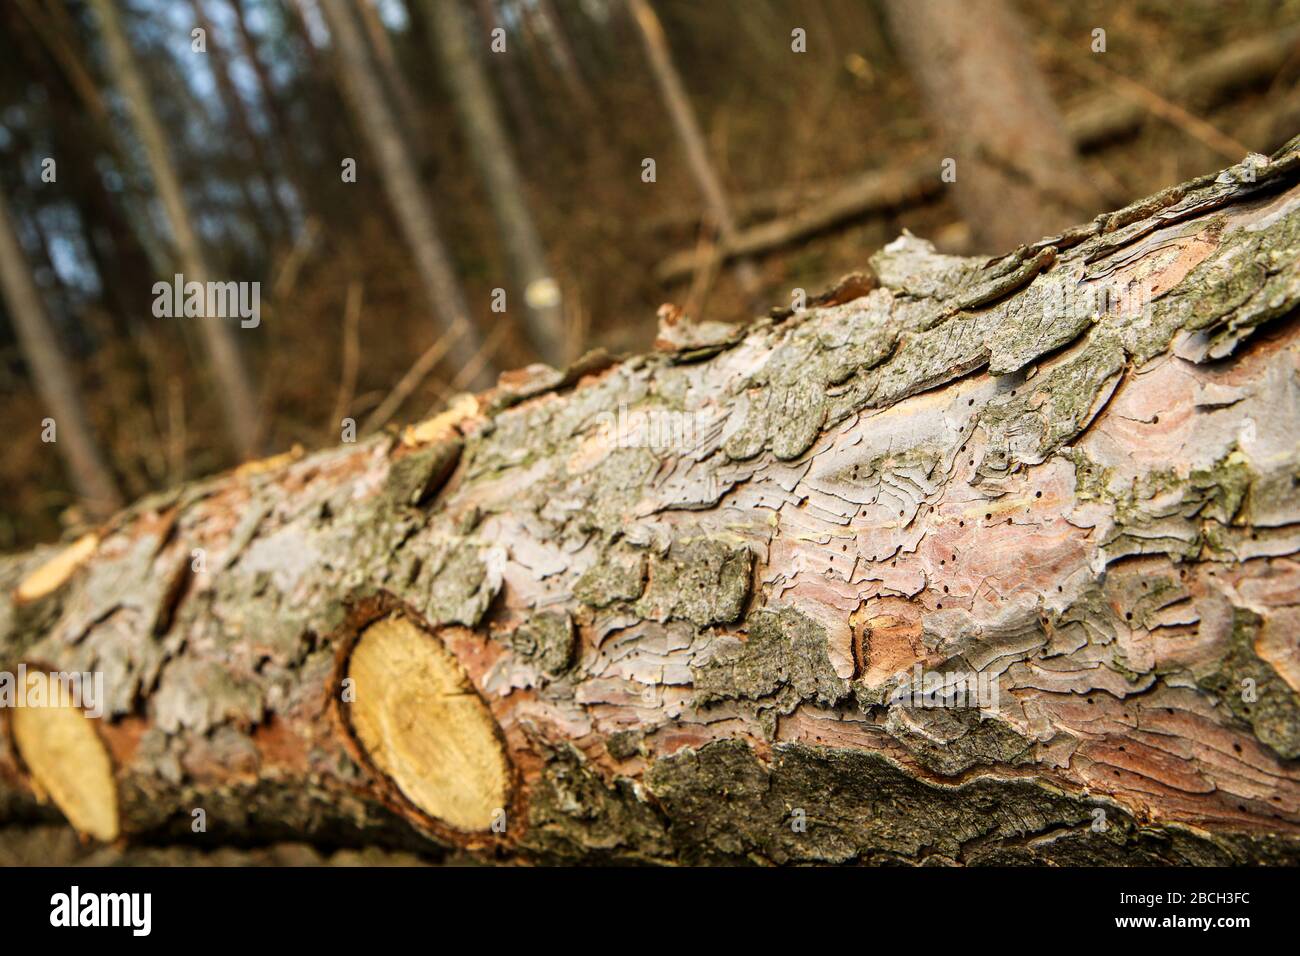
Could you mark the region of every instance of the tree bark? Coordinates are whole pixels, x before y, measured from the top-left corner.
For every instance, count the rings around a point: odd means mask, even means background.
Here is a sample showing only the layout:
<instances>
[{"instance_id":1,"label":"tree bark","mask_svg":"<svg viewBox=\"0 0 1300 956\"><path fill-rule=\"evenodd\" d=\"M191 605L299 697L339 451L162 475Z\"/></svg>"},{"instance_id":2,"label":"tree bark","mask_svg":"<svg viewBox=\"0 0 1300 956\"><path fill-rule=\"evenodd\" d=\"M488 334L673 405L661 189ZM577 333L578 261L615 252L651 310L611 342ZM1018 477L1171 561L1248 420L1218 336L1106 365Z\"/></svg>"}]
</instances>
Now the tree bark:
<instances>
[{"instance_id":1,"label":"tree bark","mask_svg":"<svg viewBox=\"0 0 1300 956\"><path fill-rule=\"evenodd\" d=\"M113 0L91 0L100 24L113 77L127 103L150 166L155 186L164 206L186 282L206 283L213 279L187 203L165 134L150 101L148 89L137 67ZM245 459L255 454L259 448L257 406L253 389L233 336L224 319L210 317L200 321L200 333L210 359L228 432L239 455Z\"/></svg>"},{"instance_id":2,"label":"tree bark","mask_svg":"<svg viewBox=\"0 0 1300 956\"><path fill-rule=\"evenodd\" d=\"M341 82L356 118L379 165L385 191L412 254L431 309L441 334L452 339L450 355L458 367L465 368L477 362L484 341L473 319L438 226L433 206L420 182L393 109L389 103L357 18L349 7L350 0L324 0L320 5L335 43ZM492 361L487 361L473 384L483 388L491 382Z\"/></svg>"},{"instance_id":3,"label":"tree bark","mask_svg":"<svg viewBox=\"0 0 1300 956\"><path fill-rule=\"evenodd\" d=\"M4 195L0 191L0 289L36 390L55 421L55 445L64 460L73 486L88 514L97 518L107 516L122 505L122 499L111 471L102 456L90 426L79 386L59 344L23 251L16 226Z\"/></svg>"},{"instance_id":4,"label":"tree bark","mask_svg":"<svg viewBox=\"0 0 1300 956\"><path fill-rule=\"evenodd\" d=\"M0 815L19 823L39 816L32 794L48 793L82 830L108 839L237 844L284 839L552 861L1156 864L1300 862L1300 447L1300 138L1282 151L1179 186L996 260L952 258L907 235L873 256L871 269L796 313L775 314L746 328L667 321L655 355L516 374L435 419L353 445L273 460L139 502L85 540L0 561L3 665L104 673L103 718L52 708L6 711ZM52 738L79 755L74 768L56 758Z\"/></svg>"},{"instance_id":5,"label":"tree bark","mask_svg":"<svg viewBox=\"0 0 1300 956\"><path fill-rule=\"evenodd\" d=\"M517 289L522 293L525 318L522 324L532 350L543 361L560 368L570 359L560 289L547 264L543 244L528 206L523 180L514 160L513 149L500 116L479 55L471 46L472 11L434 0L425 4L426 14L433 26L433 40L452 94L452 100L473 159L484 186Z\"/></svg>"}]
</instances>

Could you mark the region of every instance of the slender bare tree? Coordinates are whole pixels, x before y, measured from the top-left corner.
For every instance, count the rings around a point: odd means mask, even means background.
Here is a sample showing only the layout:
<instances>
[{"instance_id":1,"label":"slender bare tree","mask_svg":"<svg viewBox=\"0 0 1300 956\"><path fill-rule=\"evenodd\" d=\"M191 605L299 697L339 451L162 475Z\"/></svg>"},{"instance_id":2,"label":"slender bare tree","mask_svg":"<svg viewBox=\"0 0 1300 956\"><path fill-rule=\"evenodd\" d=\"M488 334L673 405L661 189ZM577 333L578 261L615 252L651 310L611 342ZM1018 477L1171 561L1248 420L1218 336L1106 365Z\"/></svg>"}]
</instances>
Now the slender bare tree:
<instances>
[{"instance_id":1,"label":"slender bare tree","mask_svg":"<svg viewBox=\"0 0 1300 956\"><path fill-rule=\"evenodd\" d=\"M59 345L21 245L16 226L4 195L0 191L0 287L37 392L51 413L55 423L54 444L63 458L75 490L89 515L100 517L110 514L123 504L117 485L94 439L75 377Z\"/></svg>"},{"instance_id":2,"label":"slender bare tree","mask_svg":"<svg viewBox=\"0 0 1300 956\"><path fill-rule=\"evenodd\" d=\"M232 0L231 5L233 9L242 52L252 69L257 83L261 104L267 116L275 154L294 187L299 206L307 205L311 192L307 187L309 180L293 137L293 124L278 96L257 37L250 28L245 8L246 0ZM281 30L291 30L292 13L282 12ZM305 216L308 210L300 209Z\"/></svg>"},{"instance_id":3,"label":"slender bare tree","mask_svg":"<svg viewBox=\"0 0 1300 956\"><path fill-rule=\"evenodd\" d=\"M563 23L550 0L536 0L535 7L524 15L535 15L540 25L544 40L571 96L580 109L589 113L596 107L587 82L583 75Z\"/></svg>"},{"instance_id":4,"label":"slender bare tree","mask_svg":"<svg viewBox=\"0 0 1300 956\"><path fill-rule=\"evenodd\" d=\"M737 231L736 223L724 190L708 154L704 138L694 111L673 61L660 20L648 0L627 0L641 37L655 78L687 156L688 164L724 247L734 242ZM754 297L759 290L759 279L752 263L742 258L736 262L736 275L747 295Z\"/></svg>"},{"instance_id":5,"label":"slender bare tree","mask_svg":"<svg viewBox=\"0 0 1300 956\"><path fill-rule=\"evenodd\" d=\"M113 79L128 105L136 132L144 148L152 176L167 215L180 264L187 282L208 282L212 277L181 183L166 134L154 110L143 75L138 68L114 0L90 0L98 16ZM210 317L200 322L201 336L211 363L228 433L240 457L253 457L259 450L257 405L251 383L230 327L223 318Z\"/></svg>"},{"instance_id":6,"label":"slender bare tree","mask_svg":"<svg viewBox=\"0 0 1300 956\"><path fill-rule=\"evenodd\" d=\"M510 141L489 84L482 61L471 46L472 17L457 4L427 0L425 7L433 27L435 45L451 90L453 103L480 176L485 185L497 229L504 244L515 284L523 293L525 309L524 327L529 341L540 358L553 365L562 365L568 358L559 286L547 266L543 245L527 203L523 181L513 157Z\"/></svg>"},{"instance_id":7,"label":"slender bare tree","mask_svg":"<svg viewBox=\"0 0 1300 956\"><path fill-rule=\"evenodd\" d=\"M415 95L401 68L399 60L387 27L380 16L374 0L356 0L356 6L383 83L396 108L400 123L410 145L423 161L427 157L430 146L428 128L420 112Z\"/></svg>"},{"instance_id":8,"label":"slender bare tree","mask_svg":"<svg viewBox=\"0 0 1300 956\"><path fill-rule=\"evenodd\" d=\"M523 80L520 74L518 52L513 45L508 44L505 52L498 56L496 76L525 151L535 151L543 141L535 103L525 92ZM480 24L488 35L498 29L505 30L496 0L475 0Z\"/></svg>"},{"instance_id":9,"label":"slender bare tree","mask_svg":"<svg viewBox=\"0 0 1300 956\"><path fill-rule=\"evenodd\" d=\"M258 39L250 28L245 8L245 0L232 0L231 4L243 53L252 68L263 104L268 114L274 135L278 138L286 136L290 127L279 99L276 95L269 71L259 48ZM287 23L283 25L286 32L289 28ZM292 14L286 14L286 19L290 18Z\"/></svg>"},{"instance_id":10,"label":"slender bare tree","mask_svg":"<svg viewBox=\"0 0 1300 956\"><path fill-rule=\"evenodd\" d=\"M456 367L467 368L481 361L482 336L475 325L439 229L433 203L420 182L394 110L389 101L351 0L321 0L320 6L334 41L341 85L379 167L383 185L413 257L429 303L442 334L454 338L448 356ZM471 384L485 388L495 371L488 360Z\"/></svg>"},{"instance_id":11,"label":"slender bare tree","mask_svg":"<svg viewBox=\"0 0 1300 956\"><path fill-rule=\"evenodd\" d=\"M234 124L239 135L239 147L249 149L257 175L262 181L279 229L285 236L292 232L293 224L292 216L279 192L276 173L278 165L273 162L261 137L254 128L246 106L230 74L229 52L218 30L214 29L203 0L190 0L196 24L205 30L208 54L211 59L211 69L223 107Z\"/></svg>"}]
</instances>

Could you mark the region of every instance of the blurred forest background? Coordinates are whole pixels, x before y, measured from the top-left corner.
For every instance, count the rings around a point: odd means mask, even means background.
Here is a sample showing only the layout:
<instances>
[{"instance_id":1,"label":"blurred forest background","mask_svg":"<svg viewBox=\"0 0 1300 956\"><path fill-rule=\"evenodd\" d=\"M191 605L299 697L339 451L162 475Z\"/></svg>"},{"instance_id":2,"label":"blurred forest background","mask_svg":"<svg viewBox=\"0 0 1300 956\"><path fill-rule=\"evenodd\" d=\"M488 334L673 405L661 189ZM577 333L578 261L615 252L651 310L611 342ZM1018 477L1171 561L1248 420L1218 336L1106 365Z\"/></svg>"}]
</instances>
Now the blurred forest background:
<instances>
[{"instance_id":1,"label":"blurred forest background","mask_svg":"<svg viewBox=\"0 0 1300 956\"><path fill-rule=\"evenodd\" d=\"M359 433L432 413L458 392L491 385L497 373L540 361L562 365L594 347L618 353L648 348L665 301L695 318L737 322L790 303L793 289L820 292L906 228L957 254L997 253L1164 187L1276 148L1300 130L1300 0L218 0L5 0L0 5L0 427L0 551L59 537L139 496L265 454L337 443L349 418ZM154 316L154 282L185 279L260 283L260 322ZM955 189L941 179L944 159L957 158Z\"/></svg>"}]
</instances>

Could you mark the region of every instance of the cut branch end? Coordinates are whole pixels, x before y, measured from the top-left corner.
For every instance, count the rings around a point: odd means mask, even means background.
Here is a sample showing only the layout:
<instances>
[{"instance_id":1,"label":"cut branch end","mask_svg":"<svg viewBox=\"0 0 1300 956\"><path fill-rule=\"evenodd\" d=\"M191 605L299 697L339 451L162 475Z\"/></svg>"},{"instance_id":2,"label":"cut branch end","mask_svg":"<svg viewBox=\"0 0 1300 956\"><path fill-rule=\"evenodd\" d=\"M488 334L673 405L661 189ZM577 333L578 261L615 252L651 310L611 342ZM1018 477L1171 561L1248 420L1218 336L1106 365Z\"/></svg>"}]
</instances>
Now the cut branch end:
<instances>
[{"instance_id":1,"label":"cut branch end","mask_svg":"<svg viewBox=\"0 0 1300 956\"><path fill-rule=\"evenodd\" d=\"M51 799L77 831L105 842L112 842L119 834L118 802L110 756L94 725L94 720L77 707L68 704L56 706L20 706L11 711L11 728L14 742L38 793ZM48 675L40 674L28 678L48 681Z\"/></svg>"},{"instance_id":2,"label":"cut branch end","mask_svg":"<svg viewBox=\"0 0 1300 956\"><path fill-rule=\"evenodd\" d=\"M415 807L436 820L462 831L487 831L508 800L509 765L495 719L454 656L438 640L400 612L378 621L364 630L354 648L346 670L353 681L354 700L349 706L350 725L363 752Z\"/></svg>"}]
</instances>

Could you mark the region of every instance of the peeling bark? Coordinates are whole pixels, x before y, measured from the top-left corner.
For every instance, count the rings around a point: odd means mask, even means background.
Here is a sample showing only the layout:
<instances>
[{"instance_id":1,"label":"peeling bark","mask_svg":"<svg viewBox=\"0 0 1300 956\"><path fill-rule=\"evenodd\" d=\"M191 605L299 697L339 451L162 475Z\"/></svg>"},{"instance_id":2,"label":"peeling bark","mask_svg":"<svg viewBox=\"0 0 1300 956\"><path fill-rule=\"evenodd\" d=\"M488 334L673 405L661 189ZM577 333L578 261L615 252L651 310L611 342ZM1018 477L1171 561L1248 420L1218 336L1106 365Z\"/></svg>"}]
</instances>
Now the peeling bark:
<instances>
[{"instance_id":1,"label":"peeling bark","mask_svg":"<svg viewBox=\"0 0 1300 956\"><path fill-rule=\"evenodd\" d=\"M666 330L658 353L613 363L594 356L567 374L535 366L431 423L306 456L287 457L147 498L118 515L71 561L50 547L0 560L2 660L105 674L105 716L93 724L111 759L122 841L248 844L282 840L549 861L958 863L1275 863L1300 861L1300 322L1300 140L1268 159L1257 156L996 260L949 257L906 235L872 258L872 269L802 313L779 313L739 331L710 325ZM453 697L482 701L508 765L498 813L471 815L473 831L428 814L353 728L349 656L371 627L398 614L416 625L436 658L456 661ZM19 824L38 818L31 766L5 735L0 817ZM409 740L447 734L449 703L423 704L395 708ZM898 694L920 672L917 690L996 688L996 701L944 708ZM196 808L206 811L207 833L190 832Z\"/></svg>"}]
</instances>

